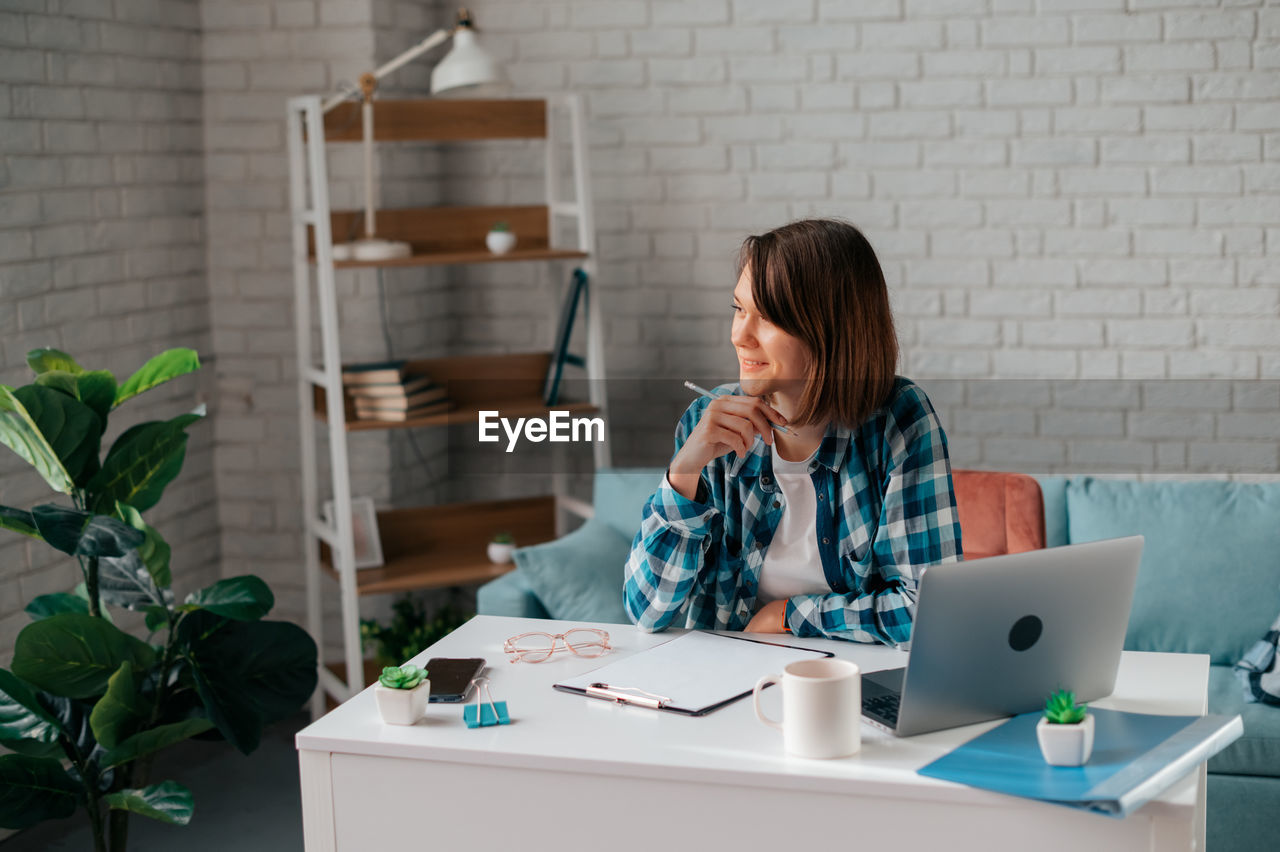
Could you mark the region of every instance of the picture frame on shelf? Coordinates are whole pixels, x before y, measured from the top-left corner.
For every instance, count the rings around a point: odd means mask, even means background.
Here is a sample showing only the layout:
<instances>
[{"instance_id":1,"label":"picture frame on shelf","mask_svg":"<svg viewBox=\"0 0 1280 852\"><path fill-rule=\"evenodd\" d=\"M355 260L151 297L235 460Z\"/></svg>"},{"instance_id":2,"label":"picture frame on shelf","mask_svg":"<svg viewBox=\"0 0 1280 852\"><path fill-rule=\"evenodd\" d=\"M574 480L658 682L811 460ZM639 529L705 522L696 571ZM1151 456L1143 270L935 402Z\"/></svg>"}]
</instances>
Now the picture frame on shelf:
<instances>
[{"instance_id":1,"label":"picture frame on shelf","mask_svg":"<svg viewBox=\"0 0 1280 852\"><path fill-rule=\"evenodd\" d=\"M375 506L372 497L356 497L351 500L355 569L380 567L385 563L380 540ZM323 504L322 515L326 523L331 523L334 516L332 499Z\"/></svg>"},{"instance_id":2,"label":"picture frame on shelf","mask_svg":"<svg viewBox=\"0 0 1280 852\"><path fill-rule=\"evenodd\" d=\"M544 384L543 401L550 408L558 403L564 365L568 363L577 366L585 366L585 359L568 351L579 304L589 298L587 293L588 277L580 267L573 271L573 275L567 289L552 350L548 373Z\"/></svg>"}]
</instances>

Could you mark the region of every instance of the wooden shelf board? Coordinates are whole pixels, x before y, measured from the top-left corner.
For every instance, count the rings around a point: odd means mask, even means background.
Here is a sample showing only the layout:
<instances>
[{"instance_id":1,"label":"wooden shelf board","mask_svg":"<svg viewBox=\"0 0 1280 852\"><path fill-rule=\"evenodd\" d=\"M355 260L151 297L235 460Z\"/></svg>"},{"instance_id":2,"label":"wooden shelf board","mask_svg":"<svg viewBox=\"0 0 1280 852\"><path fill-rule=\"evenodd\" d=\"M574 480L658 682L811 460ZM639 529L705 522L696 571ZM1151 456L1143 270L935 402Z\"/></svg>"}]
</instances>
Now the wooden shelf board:
<instances>
[{"instance_id":1,"label":"wooden shelf board","mask_svg":"<svg viewBox=\"0 0 1280 852\"><path fill-rule=\"evenodd\" d=\"M426 375L445 388L447 396L455 405L454 410L405 421L375 421L354 419L354 406L348 398L346 408L348 432L472 424L477 422L479 410L498 410L503 417L545 415L550 409L542 401L543 384L550 364L551 353L537 352L475 356L461 356L407 361L406 372L410 375ZM564 401L554 408L580 415L597 411L598 407L587 401ZM315 415L321 422L328 422L326 391L317 385L313 393Z\"/></svg>"},{"instance_id":2,"label":"wooden shelf board","mask_svg":"<svg viewBox=\"0 0 1280 852\"><path fill-rule=\"evenodd\" d=\"M371 261L334 261L334 269L378 267L410 267L440 265L451 265L571 259L581 259L589 256L585 253L577 250L542 248L515 249L499 256L481 247L473 250L438 252L412 255L408 257Z\"/></svg>"},{"instance_id":3,"label":"wooden shelf board","mask_svg":"<svg viewBox=\"0 0 1280 852\"><path fill-rule=\"evenodd\" d=\"M357 570L357 595L384 594L486 582L513 570L513 564L493 564L486 556L487 542L499 531L509 531L521 546L550 541L555 535L555 497L549 496L506 500L451 504L382 511L378 513L379 533L385 560L381 567ZM321 562L323 570L336 579L337 573L331 563L329 548L321 542Z\"/></svg>"},{"instance_id":4,"label":"wooden shelf board","mask_svg":"<svg viewBox=\"0 0 1280 852\"><path fill-rule=\"evenodd\" d=\"M432 98L428 99L374 99L373 138L376 142L399 141L454 141L523 138L546 138L546 101L542 99L472 99ZM324 116L326 142L357 142L362 141L361 103L348 101L340 104Z\"/></svg>"},{"instance_id":5,"label":"wooden shelf board","mask_svg":"<svg viewBox=\"0 0 1280 852\"><path fill-rule=\"evenodd\" d=\"M394 267L576 259L587 258L586 253L576 249L551 247L549 243L550 213L547 205L486 205L482 206L441 206L417 208L388 208L377 211L377 236L383 239L409 243L412 253L409 257L374 261L347 260L335 261L335 268ZM365 237L364 212L360 210L337 210L330 213L330 232L335 245ZM485 241L488 231L498 222L505 222L519 242L512 251L499 255L488 251ZM308 253L311 263L315 263L314 227L308 226Z\"/></svg>"},{"instance_id":6,"label":"wooden shelf board","mask_svg":"<svg viewBox=\"0 0 1280 852\"><path fill-rule=\"evenodd\" d=\"M471 406L415 419L402 421L350 420L345 424L348 432L476 424L480 407ZM496 400L484 406L486 410L498 410L503 417L523 417L547 414L550 410L539 397ZM555 410L579 414L591 413L600 409L590 402L568 402L555 405ZM327 421L327 417L322 412L318 416L321 421Z\"/></svg>"}]
</instances>

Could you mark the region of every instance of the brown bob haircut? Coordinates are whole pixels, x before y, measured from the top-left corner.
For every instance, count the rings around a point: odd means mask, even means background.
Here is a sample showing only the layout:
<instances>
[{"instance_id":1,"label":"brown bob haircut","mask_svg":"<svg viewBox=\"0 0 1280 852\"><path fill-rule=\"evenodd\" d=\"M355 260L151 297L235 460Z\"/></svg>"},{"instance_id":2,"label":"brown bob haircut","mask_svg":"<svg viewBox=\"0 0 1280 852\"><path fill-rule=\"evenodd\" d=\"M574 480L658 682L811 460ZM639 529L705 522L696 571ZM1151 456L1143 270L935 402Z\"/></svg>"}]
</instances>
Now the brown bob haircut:
<instances>
[{"instance_id":1,"label":"brown bob haircut","mask_svg":"<svg viewBox=\"0 0 1280 852\"><path fill-rule=\"evenodd\" d=\"M869 242L856 227L838 220L814 219L794 222L744 241L738 256L738 275L750 269L752 298L761 317L804 343L812 359L812 369L792 421L801 424L830 421L855 429L887 400L895 380L899 348L883 271Z\"/></svg>"}]
</instances>

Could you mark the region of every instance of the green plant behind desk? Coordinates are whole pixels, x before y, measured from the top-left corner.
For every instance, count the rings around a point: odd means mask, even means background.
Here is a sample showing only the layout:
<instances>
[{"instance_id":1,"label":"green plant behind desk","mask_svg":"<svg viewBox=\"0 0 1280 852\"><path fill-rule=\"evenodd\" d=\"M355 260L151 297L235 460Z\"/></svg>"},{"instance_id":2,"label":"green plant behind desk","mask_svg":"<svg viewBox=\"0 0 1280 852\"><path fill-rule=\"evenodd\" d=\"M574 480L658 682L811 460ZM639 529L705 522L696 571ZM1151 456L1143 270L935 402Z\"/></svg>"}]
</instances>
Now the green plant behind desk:
<instances>
[{"instance_id":1,"label":"green plant behind desk","mask_svg":"<svg viewBox=\"0 0 1280 852\"><path fill-rule=\"evenodd\" d=\"M41 541L77 560L84 582L72 593L47 594L32 600L25 610L34 620L17 635L10 672L0 668L0 744L15 753L0 756L0 827L21 828L87 809L97 852L124 852L131 812L176 825L188 823L194 810L191 793L175 781L148 782L155 753L195 735L220 735L246 754L257 748L263 726L295 712L316 688L316 645L302 629L290 623L262 621L275 602L264 581L252 575L224 579L177 602L171 588L170 545L141 516L156 505L183 465L189 427L204 418L203 408L168 420L139 423L123 432L100 459L109 416L119 405L158 385L200 368L196 352L172 348L153 358L122 384L106 370L86 370L64 352L43 348L27 354L35 381L17 389L0 385L0 439L72 504L48 503L26 510L0 505L0 527ZM141 613L154 643L139 639L114 625L109 606Z\"/></svg>"},{"instance_id":2,"label":"green plant behind desk","mask_svg":"<svg viewBox=\"0 0 1280 852\"><path fill-rule=\"evenodd\" d=\"M371 645L376 660L383 667L399 665L446 636L469 619L472 615L463 612L457 603L456 596L437 610L434 615L429 616L424 605L407 595L393 602L391 623L385 626L374 619L363 619L360 623L363 650L368 651Z\"/></svg>"}]
</instances>

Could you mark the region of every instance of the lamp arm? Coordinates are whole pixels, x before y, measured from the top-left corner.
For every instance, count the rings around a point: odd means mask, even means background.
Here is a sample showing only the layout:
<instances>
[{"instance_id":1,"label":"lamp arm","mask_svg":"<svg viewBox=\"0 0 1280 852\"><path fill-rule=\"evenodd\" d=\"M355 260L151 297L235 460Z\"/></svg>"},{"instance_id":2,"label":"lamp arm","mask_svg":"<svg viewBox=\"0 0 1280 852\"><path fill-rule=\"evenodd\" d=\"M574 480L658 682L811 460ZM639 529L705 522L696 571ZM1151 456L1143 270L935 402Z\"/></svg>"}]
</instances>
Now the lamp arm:
<instances>
[{"instance_id":1,"label":"lamp arm","mask_svg":"<svg viewBox=\"0 0 1280 852\"><path fill-rule=\"evenodd\" d=\"M453 35L453 30L440 29L423 40L383 65L373 72L374 79L379 80L420 56L446 41ZM361 90L358 86L349 86L326 99L322 105L322 113L326 113Z\"/></svg>"}]
</instances>

